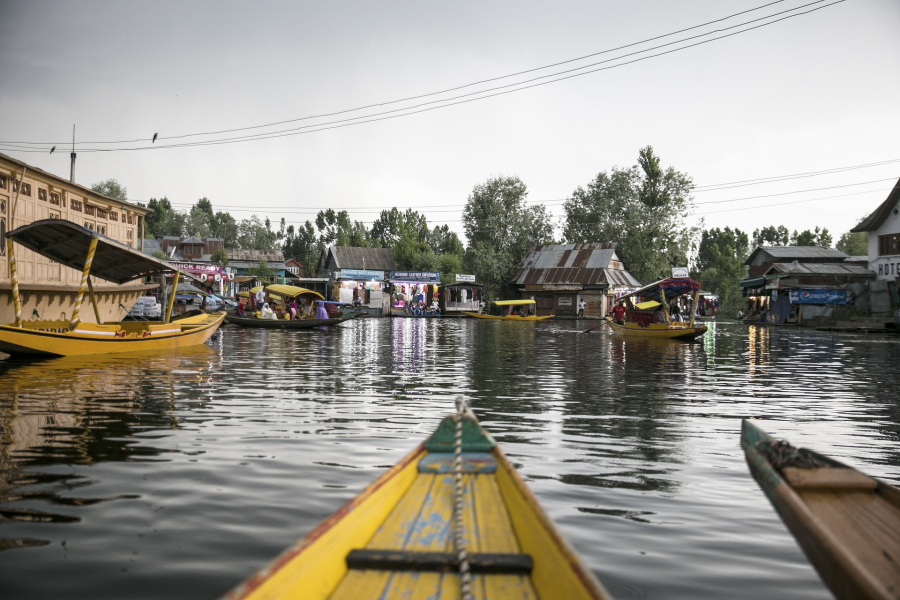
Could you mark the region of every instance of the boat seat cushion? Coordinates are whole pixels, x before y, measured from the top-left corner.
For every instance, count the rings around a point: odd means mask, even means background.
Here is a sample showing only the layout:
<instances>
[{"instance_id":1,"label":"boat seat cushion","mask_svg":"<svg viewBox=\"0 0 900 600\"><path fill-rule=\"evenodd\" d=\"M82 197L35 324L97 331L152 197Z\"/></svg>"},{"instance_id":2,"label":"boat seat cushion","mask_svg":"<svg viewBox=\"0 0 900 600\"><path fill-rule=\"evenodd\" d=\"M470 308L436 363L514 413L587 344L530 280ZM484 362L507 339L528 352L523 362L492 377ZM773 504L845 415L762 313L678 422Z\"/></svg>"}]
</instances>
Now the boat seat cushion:
<instances>
[{"instance_id":1,"label":"boat seat cushion","mask_svg":"<svg viewBox=\"0 0 900 600\"><path fill-rule=\"evenodd\" d=\"M781 470L785 478L795 490L810 491L874 491L877 487L877 481L853 469L847 468L808 468L786 467Z\"/></svg>"}]
</instances>

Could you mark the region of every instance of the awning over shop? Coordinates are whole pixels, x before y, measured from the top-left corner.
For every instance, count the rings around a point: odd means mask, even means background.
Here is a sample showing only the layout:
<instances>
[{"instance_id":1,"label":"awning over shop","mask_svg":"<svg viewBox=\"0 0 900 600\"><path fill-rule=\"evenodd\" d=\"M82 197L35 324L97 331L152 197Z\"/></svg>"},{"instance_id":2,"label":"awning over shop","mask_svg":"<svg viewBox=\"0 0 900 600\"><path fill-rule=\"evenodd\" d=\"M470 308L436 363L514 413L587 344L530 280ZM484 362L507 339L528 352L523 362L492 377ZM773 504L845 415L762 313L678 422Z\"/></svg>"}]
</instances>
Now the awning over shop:
<instances>
[{"instance_id":1,"label":"awning over shop","mask_svg":"<svg viewBox=\"0 0 900 600\"><path fill-rule=\"evenodd\" d=\"M766 280L765 277L756 277L742 280L738 283L740 288L747 288L760 287L764 285Z\"/></svg>"}]
</instances>

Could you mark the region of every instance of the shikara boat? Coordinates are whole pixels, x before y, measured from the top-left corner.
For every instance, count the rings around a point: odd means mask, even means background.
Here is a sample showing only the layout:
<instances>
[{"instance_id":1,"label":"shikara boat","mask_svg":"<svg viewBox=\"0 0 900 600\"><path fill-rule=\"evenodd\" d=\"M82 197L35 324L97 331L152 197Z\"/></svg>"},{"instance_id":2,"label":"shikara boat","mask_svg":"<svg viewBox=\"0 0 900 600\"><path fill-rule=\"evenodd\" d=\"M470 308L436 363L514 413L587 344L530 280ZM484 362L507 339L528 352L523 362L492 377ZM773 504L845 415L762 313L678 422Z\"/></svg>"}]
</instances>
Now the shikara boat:
<instances>
[{"instance_id":1,"label":"shikara boat","mask_svg":"<svg viewBox=\"0 0 900 600\"><path fill-rule=\"evenodd\" d=\"M900 490L848 466L808 449L796 448L785 442L776 440L745 419L742 425L742 444L751 472L827 586L838 599L900 599Z\"/></svg>"},{"instance_id":2,"label":"shikara boat","mask_svg":"<svg viewBox=\"0 0 900 600\"><path fill-rule=\"evenodd\" d=\"M444 418L433 435L350 502L248 580L225 596L231 600L268 600L298 598L309 600L371 600L392 598L565 599L607 599L611 597L563 539L492 438L468 409L460 413ZM459 452L459 480L455 470L457 448ZM463 431L457 438L457 422ZM460 560L460 551L465 551L465 561Z\"/></svg>"},{"instance_id":3,"label":"shikara boat","mask_svg":"<svg viewBox=\"0 0 900 600\"><path fill-rule=\"evenodd\" d=\"M174 291L181 273L175 266L152 257L67 220L49 219L22 226L7 234L7 253L9 262L16 322L0 326L0 352L16 355L69 356L173 349L203 343L222 325L225 312L209 314L203 313L178 320L171 319L175 295L171 293L163 321L128 321L109 323L101 322L90 276L121 284L147 276L174 273ZM22 320L16 272L15 243L46 257L83 273L71 320ZM86 291L93 306L96 323L82 322L80 312Z\"/></svg>"},{"instance_id":4,"label":"shikara boat","mask_svg":"<svg viewBox=\"0 0 900 600\"><path fill-rule=\"evenodd\" d=\"M514 314L508 314L505 316L498 316L464 311L463 314L480 319L488 319L510 321L537 321L551 319L553 315L542 316L530 315L525 317ZM530 306L535 305L535 301L530 299L525 299L521 300L512 300L496 301L492 303L499 307L502 313L504 307L523 306Z\"/></svg>"},{"instance_id":5,"label":"shikara boat","mask_svg":"<svg viewBox=\"0 0 900 600\"><path fill-rule=\"evenodd\" d=\"M225 322L229 324L239 325L245 327L275 329L304 329L325 326L335 325L355 318L360 315L355 313L334 318L324 319L309 318L288 320L284 319L262 319L254 317L242 317L235 315L228 314L225 318Z\"/></svg>"},{"instance_id":6,"label":"shikara boat","mask_svg":"<svg viewBox=\"0 0 900 600\"><path fill-rule=\"evenodd\" d=\"M656 282L620 297L617 301L624 301L626 308L626 320L619 322L608 316L607 321L615 333L637 337L692 339L699 337L707 331L707 326L695 324L697 297L700 290L699 282L686 278L671 278ZM692 297L689 310L691 316L689 322L679 322L672 318L670 307L677 298L688 295ZM661 322L653 322L656 311L662 312Z\"/></svg>"}]
</instances>

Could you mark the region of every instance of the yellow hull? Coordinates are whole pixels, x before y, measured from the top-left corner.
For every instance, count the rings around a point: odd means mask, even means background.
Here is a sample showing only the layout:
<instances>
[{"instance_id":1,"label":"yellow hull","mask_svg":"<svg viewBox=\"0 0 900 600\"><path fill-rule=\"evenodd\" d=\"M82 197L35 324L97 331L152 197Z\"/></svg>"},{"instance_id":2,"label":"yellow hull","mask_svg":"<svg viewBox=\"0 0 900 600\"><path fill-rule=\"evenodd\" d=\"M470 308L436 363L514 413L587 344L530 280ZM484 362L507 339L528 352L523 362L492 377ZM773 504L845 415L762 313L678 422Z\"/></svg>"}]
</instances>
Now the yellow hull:
<instances>
[{"instance_id":1,"label":"yellow hull","mask_svg":"<svg viewBox=\"0 0 900 600\"><path fill-rule=\"evenodd\" d=\"M12 355L65 356L108 354L129 352L171 350L205 343L221 324L225 316L224 312L207 315L200 315L167 324L156 322L124 322L100 325L81 322L74 331L67 331L67 323L62 321L25 322L23 329L12 325L0 326L0 351Z\"/></svg>"},{"instance_id":2,"label":"yellow hull","mask_svg":"<svg viewBox=\"0 0 900 600\"><path fill-rule=\"evenodd\" d=\"M405 598L460 598L460 577L453 568L430 570L414 567L348 566L350 551L389 554L451 553L453 549L453 473L423 468L419 462L427 457L439 458L447 453L430 453L423 444L302 540L225 597L231 600L270 600L294 598L309 600L383 600ZM611 597L565 542L499 448L495 446L485 457L496 469L463 474L464 495L462 517L467 549L472 560L479 555L529 556L534 566L527 573L473 571L471 591L476 599L532 599L607 600Z\"/></svg>"},{"instance_id":3,"label":"yellow hull","mask_svg":"<svg viewBox=\"0 0 900 600\"><path fill-rule=\"evenodd\" d=\"M465 312L462 314L481 319L488 319L508 321L539 321L553 318L554 315L544 316L531 316L521 317L516 315L510 316L495 316L469 312Z\"/></svg>"},{"instance_id":4,"label":"yellow hull","mask_svg":"<svg viewBox=\"0 0 900 600\"><path fill-rule=\"evenodd\" d=\"M642 327L634 323L626 322L623 326L608 318L607 321L615 333L634 337L655 338L662 339L666 338L693 339L702 335L707 331L707 327L695 324L693 327L672 325L668 326L662 323L651 323L646 327Z\"/></svg>"}]
</instances>

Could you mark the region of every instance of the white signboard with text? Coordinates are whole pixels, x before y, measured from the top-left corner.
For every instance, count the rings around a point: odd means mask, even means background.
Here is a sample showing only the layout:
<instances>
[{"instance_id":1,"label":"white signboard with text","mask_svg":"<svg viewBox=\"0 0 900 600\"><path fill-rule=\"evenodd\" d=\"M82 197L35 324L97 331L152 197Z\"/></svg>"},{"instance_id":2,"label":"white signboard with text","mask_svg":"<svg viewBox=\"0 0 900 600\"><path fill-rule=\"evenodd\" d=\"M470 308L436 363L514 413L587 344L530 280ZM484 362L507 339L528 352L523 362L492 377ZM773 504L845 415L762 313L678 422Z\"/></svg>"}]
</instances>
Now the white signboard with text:
<instances>
[{"instance_id":1,"label":"white signboard with text","mask_svg":"<svg viewBox=\"0 0 900 600\"><path fill-rule=\"evenodd\" d=\"M475 275L471 274L456 274L456 282L468 282L475 283Z\"/></svg>"},{"instance_id":2,"label":"white signboard with text","mask_svg":"<svg viewBox=\"0 0 900 600\"><path fill-rule=\"evenodd\" d=\"M672 267L672 278L689 278L689 271L687 267Z\"/></svg>"}]
</instances>

